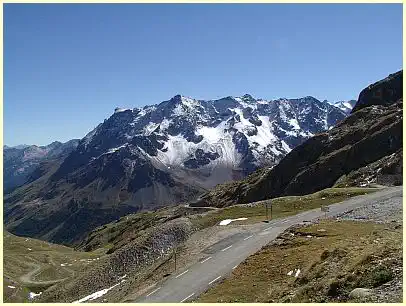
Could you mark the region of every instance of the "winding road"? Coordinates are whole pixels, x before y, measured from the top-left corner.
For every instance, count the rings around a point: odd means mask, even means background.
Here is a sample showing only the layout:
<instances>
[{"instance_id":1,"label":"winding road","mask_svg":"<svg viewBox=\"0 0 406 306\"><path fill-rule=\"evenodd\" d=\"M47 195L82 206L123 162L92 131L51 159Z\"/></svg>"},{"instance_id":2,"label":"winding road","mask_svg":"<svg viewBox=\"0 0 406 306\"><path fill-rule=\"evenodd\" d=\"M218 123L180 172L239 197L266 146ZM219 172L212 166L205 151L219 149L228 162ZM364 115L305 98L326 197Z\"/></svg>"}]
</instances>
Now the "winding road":
<instances>
[{"instance_id":1,"label":"winding road","mask_svg":"<svg viewBox=\"0 0 406 306\"><path fill-rule=\"evenodd\" d=\"M67 279L67 277L62 279L58 279L46 281L37 281L32 279L36 276L36 275L40 273L43 268L43 265L37 264L35 260L33 258L29 257L28 258L33 262L28 262L26 263L34 268L34 269L27 273L23 275L19 278L21 282L28 284L37 285L51 285L55 283L63 281ZM58 267L50 258L50 264L52 264L56 269L60 269L59 265ZM74 275L74 271L70 270L72 269L65 268L65 270L69 271L72 275Z\"/></svg>"},{"instance_id":2,"label":"winding road","mask_svg":"<svg viewBox=\"0 0 406 306\"><path fill-rule=\"evenodd\" d=\"M205 258L199 262L183 269L182 268L174 275L158 284L148 292L131 302L147 303L160 302L189 302L225 277L243 261L249 256L254 253L273 240L290 226L313 220L327 216L332 217L365 205L371 205L380 201L392 198L396 201L402 201L402 186L398 187L392 187L383 189L374 193L355 197L340 203L329 205L329 212L321 212L320 208L311 210L285 218L272 221L268 223L260 223L249 233L234 234L214 244L203 251Z\"/></svg>"}]
</instances>

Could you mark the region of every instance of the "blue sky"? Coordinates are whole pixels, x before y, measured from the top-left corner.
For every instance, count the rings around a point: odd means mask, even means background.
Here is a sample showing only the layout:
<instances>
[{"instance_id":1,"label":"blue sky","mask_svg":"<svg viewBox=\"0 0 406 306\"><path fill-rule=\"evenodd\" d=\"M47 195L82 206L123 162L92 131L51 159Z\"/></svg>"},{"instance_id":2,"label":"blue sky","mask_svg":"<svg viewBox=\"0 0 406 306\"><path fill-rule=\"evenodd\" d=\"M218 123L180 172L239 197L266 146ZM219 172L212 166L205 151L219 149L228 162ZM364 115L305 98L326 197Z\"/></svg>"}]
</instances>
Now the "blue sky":
<instances>
[{"instance_id":1,"label":"blue sky","mask_svg":"<svg viewBox=\"0 0 406 306\"><path fill-rule=\"evenodd\" d=\"M179 94L201 99L212 99L231 95L236 96L249 93L255 97L269 99L283 97L292 98L310 95L322 100L326 99L330 101L355 99L364 87L402 68L402 4L228 4L223 5L193 4L41 4L6 4L4 8L4 144L11 145L26 143L44 145L56 140L65 141L74 138L80 138L113 113L115 107L135 107L158 103Z\"/></svg>"}]
</instances>

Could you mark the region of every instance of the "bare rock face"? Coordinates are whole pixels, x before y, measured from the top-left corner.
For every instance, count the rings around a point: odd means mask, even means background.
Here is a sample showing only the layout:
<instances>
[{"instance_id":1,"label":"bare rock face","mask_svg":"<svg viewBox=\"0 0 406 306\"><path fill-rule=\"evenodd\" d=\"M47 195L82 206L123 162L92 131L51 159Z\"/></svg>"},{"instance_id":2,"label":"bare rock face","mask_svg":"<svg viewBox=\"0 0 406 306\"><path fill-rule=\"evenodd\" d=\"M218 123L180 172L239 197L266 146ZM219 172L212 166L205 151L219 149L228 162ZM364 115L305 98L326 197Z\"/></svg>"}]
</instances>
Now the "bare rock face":
<instances>
[{"instance_id":1,"label":"bare rock face","mask_svg":"<svg viewBox=\"0 0 406 306\"><path fill-rule=\"evenodd\" d=\"M325 188L331 187L342 177L354 172L395 153L401 154L402 144L403 103L402 99L403 89L398 85L402 83L402 71L401 71L363 90L352 114L330 130L316 135L294 149L282 159L280 163L271 169L263 169L252 174L244 180L218 186L198 199L192 206L213 206L222 207L239 203L247 203L287 195L301 195L315 192ZM401 167L396 161L393 165L387 164L384 168L383 174L387 172L399 176L397 180L401 181Z\"/></svg>"},{"instance_id":2,"label":"bare rock face","mask_svg":"<svg viewBox=\"0 0 406 306\"><path fill-rule=\"evenodd\" d=\"M365 187L372 184L391 186L398 186L403 184L402 170L403 166L403 150L401 149L394 153L386 156L366 166L353 171L346 175L344 175L335 183L334 187L345 187L352 186Z\"/></svg>"},{"instance_id":3,"label":"bare rock face","mask_svg":"<svg viewBox=\"0 0 406 306\"><path fill-rule=\"evenodd\" d=\"M365 107L373 105L390 105L396 102L403 97L403 70L392 74L391 74L386 78L375 83L362 90L359 96L357 103L352 110L352 114L353 113Z\"/></svg>"},{"instance_id":4,"label":"bare rock face","mask_svg":"<svg viewBox=\"0 0 406 306\"><path fill-rule=\"evenodd\" d=\"M371 295L371 291L370 289L362 288L356 288L349 293L349 297L354 299L358 299L367 297Z\"/></svg>"}]
</instances>

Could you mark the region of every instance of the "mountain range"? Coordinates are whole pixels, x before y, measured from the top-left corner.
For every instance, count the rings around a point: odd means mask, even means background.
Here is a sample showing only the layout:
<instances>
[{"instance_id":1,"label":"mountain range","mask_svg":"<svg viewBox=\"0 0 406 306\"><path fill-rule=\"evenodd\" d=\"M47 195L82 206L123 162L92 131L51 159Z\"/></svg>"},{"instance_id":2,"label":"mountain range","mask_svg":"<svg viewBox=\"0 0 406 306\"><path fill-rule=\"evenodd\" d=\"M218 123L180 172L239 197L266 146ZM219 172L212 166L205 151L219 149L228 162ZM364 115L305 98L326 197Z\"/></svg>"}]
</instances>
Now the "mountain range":
<instances>
[{"instance_id":1,"label":"mountain range","mask_svg":"<svg viewBox=\"0 0 406 306\"><path fill-rule=\"evenodd\" d=\"M267 101L247 95L239 97L227 97L216 100L198 100L178 95L159 104L131 109L116 108L113 114L77 143L69 154L61 155L57 159L45 160L38 157L53 156L50 149L38 147L22 149L15 161L28 162L26 168L32 172L25 184L5 197L5 219L9 229L16 234L32 236L56 242L72 243L97 226L111 221L125 214L142 210L151 210L192 200L218 184L243 178L261 167L272 168L290 151L311 137L329 129L345 119L353 105L353 101L332 103L318 100L310 96L298 99L280 99ZM26 160L26 150L33 150L35 158ZM8 167L18 173L18 168ZM11 150L19 150L6 148L4 152Z\"/></svg>"},{"instance_id":2,"label":"mountain range","mask_svg":"<svg viewBox=\"0 0 406 306\"><path fill-rule=\"evenodd\" d=\"M4 146L3 151L4 173L3 171L4 182L3 189L5 193L9 192L33 179L30 175L37 169L41 162L48 160L64 158L76 148L79 142L79 139L74 139L64 143L56 141L46 146L26 145L19 145L14 147Z\"/></svg>"}]
</instances>

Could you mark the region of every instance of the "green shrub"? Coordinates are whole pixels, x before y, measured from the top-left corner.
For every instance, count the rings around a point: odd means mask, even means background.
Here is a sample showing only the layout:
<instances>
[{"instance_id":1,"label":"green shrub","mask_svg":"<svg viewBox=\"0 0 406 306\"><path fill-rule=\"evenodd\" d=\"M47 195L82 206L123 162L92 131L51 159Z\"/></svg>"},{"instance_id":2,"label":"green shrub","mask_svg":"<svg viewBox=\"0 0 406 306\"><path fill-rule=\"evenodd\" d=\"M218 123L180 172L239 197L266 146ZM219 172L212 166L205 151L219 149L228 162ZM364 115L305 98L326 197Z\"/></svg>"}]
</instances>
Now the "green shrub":
<instances>
[{"instance_id":1,"label":"green shrub","mask_svg":"<svg viewBox=\"0 0 406 306\"><path fill-rule=\"evenodd\" d=\"M388 268L384 266L379 266L373 270L372 273L372 285L373 287L377 287L393 279L393 275L392 271Z\"/></svg>"},{"instance_id":2,"label":"green shrub","mask_svg":"<svg viewBox=\"0 0 406 306\"><path fill-rule=\"evenodd\" d=\"M360 287L368 288L374 288L379 286L393 279L393 274L392 272L388 267L384 266L378 266L371 271L371 272L365 274L362 278L359 283Z\"/></svg>"}]
</instances>

